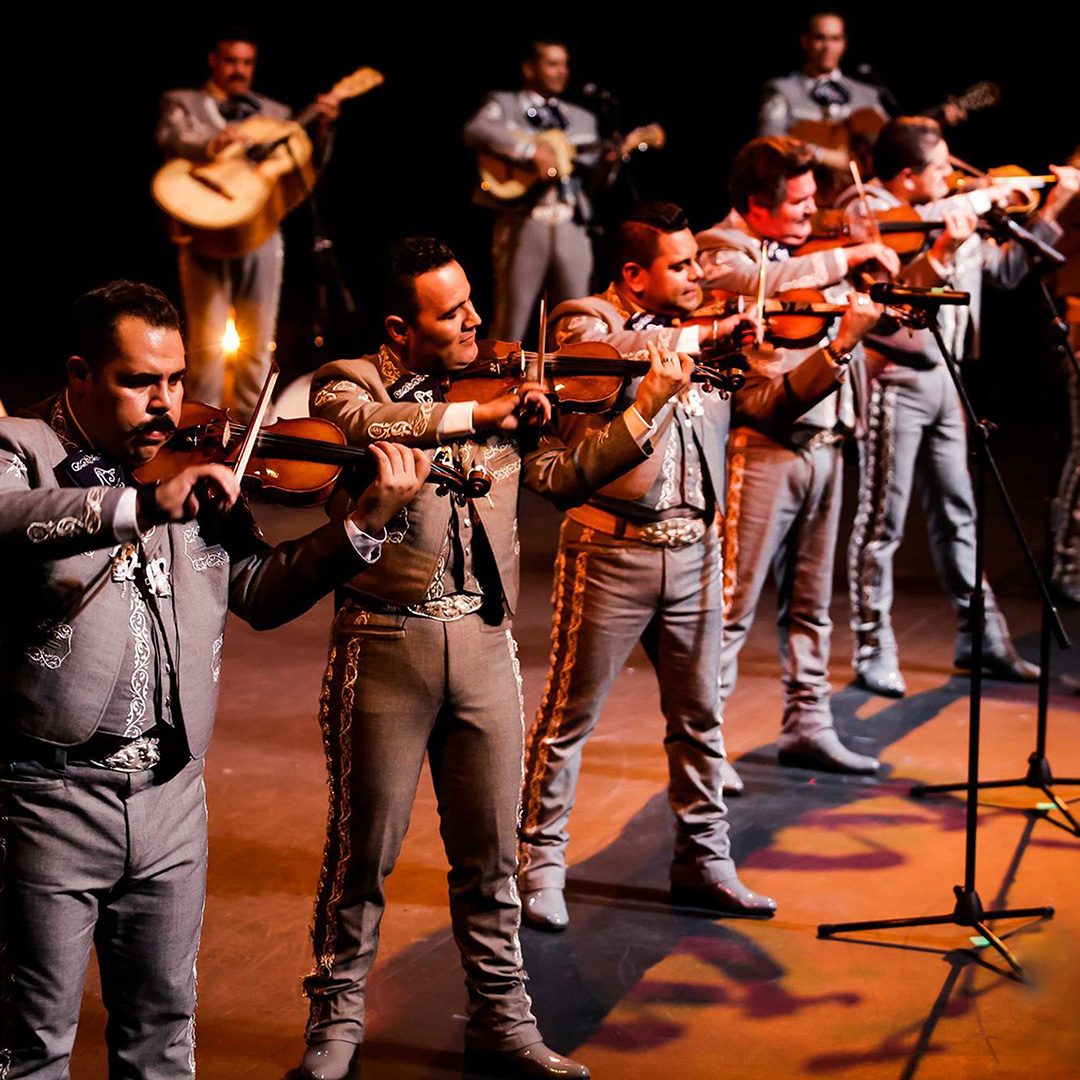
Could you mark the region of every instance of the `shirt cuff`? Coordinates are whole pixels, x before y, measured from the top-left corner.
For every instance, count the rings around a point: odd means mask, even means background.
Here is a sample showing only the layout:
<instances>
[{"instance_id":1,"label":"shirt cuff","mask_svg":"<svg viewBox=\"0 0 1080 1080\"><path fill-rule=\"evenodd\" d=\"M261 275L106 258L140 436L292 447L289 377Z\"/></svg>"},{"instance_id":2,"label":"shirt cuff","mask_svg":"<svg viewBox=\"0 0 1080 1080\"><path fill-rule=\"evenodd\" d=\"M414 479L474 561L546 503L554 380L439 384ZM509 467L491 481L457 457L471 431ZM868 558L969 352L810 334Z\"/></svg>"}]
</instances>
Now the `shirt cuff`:
<instances>
[{"instance_id":1,"label":"shirt cuff","mask_svg":"<svg viewBox=\"0 0 1080 1080\"><path fill-rule=\"evenodd\" d=\"M700 327L696 325L681 328L675 340L674 351L690 354L699 354L701 350L700 345Z\"/></svg>"},{"instance_id":2,"label":"shirt cuff","mask_svg":"<svg viewBox=\"0 0 1080 1080\"><path fill-rule=\"evenodd\" d=\"M632 437L639 447L643 447L648 440L657 431L657 425L655 421L651 423L645 420L633 403L626 409L624 416L627 427Z\"/></svg>"},{"instance_id":3,"label":"shirt cuff","mask_svg":"<svg viewBox=\"0 0 1080 1080\"><path fill-rule=\"evenodd\" d=\"M473 418L473 411L476 403L475 401L449 403L447 406L439 423L437 434L440 441L463 435L470 435L474 433Z\"/></svg>"},{"instance_id":4,"label":"shirt cuff","mask_svg":"<svg viewBox=\"0 0 1080 1080\"><path fill-rule=\"evenodd\" d=\"M384 527L383 536L377 539L370 536L364 532L355 524L351 518L345 518L345 525L346 532L350 542L357 553L364 561L370 564L376 562L381 554L381 547L387 538L387 533Z\"/></svg>"},{"instance_id":5,"label":"shirt cuff","mask_svg":"<svg viewBox=\"0 0 1080 1080\"><path fill-rule=\"evenodd\" d=\"M140 532L137 519L137 503L138 489L134 487L128 487L122 493L117 503L114 517L113 528L116 539L122 543L128 542L133 543L138 541L140 537Z\"/></svg>"}]
</instances>

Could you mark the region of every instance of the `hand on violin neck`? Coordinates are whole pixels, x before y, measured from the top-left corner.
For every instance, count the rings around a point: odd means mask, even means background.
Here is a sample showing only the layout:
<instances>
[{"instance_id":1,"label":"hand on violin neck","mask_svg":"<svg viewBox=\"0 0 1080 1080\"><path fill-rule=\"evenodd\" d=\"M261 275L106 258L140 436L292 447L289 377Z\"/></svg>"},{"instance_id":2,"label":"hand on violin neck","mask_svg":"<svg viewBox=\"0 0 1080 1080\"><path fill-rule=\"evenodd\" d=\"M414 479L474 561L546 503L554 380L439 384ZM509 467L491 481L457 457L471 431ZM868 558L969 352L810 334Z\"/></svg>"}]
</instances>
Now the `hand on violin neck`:
<instances>
[{"instance_id":1,"label":"hand on violin neck","mask_svg":"<svg viewBox=\"0 0 1080 1080\"><path fill-rule=\"evenodd\" d=\"M849 353L860 343L865 336L876 324L884 314L884 307L875 303L865 294L855 293L850 300L847 310L843 315L832 344L835 350L841 353Z\"/></svg>"},{"instance_id":2,"label":"hand on violin neck","mask_svg":"<svg viewBox=\"0 0 1080 1080\"><path fill-rule=\"evenodd\" d=\"M1076 195L1080 187L1080 168L1068 165L1062 166L1050 165L1050 172L1057 177L1057 182L1051 190L1041 213L1044 220L1053 223L1064 208Z\"/></svg>"},{"instance_id":3,"label":"hand on violin neck","mask_svg":"<svg viewBox=\"0 0 1080 1080\"><path fill-rule=\"evenodd\" d=\"M954 206L942 205L941 215L945 228L932 245L931 252L936 259L947 266L951 263L954 253L974 232L978 224L978 217L969 205L963 203Z\"/></svg>"},{"instance_id":4,"label":"hand on violin neck","mask_svg":"<svg viewBox=\"0 0 1080 1080\"><path fill-rule=\"evenodd\" d=\"M372 536L378 535L397 514L414 499L430 471L430 462L420 450L395 443L376 442L369 449L377 464L375 478L361 494L349 517L362 532Z\"/></svg>"},{"instance_id":5,"label":"hand on violin neck","mask_svg":"<svg viewBox=\"0 0 1080 1080\"><path fill-rule=\"evenodd\" d=\"M649 423L653 421L665 403L689 386L694 368L694 361L690 356L662 350L652 340L647 345L650 361L650 368L639 384L634 404L641 417Z\"/></svg>"},{"instance_id":6,"label":"hand on violin neck","mask_svg":"<svg viewBox=\"0 0 1080 1080\"><path fill-rule=\"evenodd\" d=\"M487 402L477 403L473 411L473 427L477 433L498 431L513 432L528 428L541 428L550 421L552 413L551 403L540 383L523 382L511 391Z\"/></svg>"},{"instance_id":7,"label":"hand on violin neck","mask_svg":"<svg viewBox=\"0 0 1080 1080\"><path fill-rule=\"evenodd\" d=\"M901 266L898 254L883 243L875 242L868 242L844 248L850 270L861 266L868 262L876 262L891 274L898 274Z\"/></svg>"},{"instance_id":8,"label":"hand on violin neck","mask_svg":"<svg viewBox=\"0 0 1080 1080\"><path fill-rule=\"evenodd\" d=\"M213 463L189 466L167 480L155 485L140 487L136 502L136 519L141 532L154 525L186 522L194 519L205 505L212 505L221 510L228 510L234 505L240 494L239 479L228 466Z\"/></svg>"}]
</instances>

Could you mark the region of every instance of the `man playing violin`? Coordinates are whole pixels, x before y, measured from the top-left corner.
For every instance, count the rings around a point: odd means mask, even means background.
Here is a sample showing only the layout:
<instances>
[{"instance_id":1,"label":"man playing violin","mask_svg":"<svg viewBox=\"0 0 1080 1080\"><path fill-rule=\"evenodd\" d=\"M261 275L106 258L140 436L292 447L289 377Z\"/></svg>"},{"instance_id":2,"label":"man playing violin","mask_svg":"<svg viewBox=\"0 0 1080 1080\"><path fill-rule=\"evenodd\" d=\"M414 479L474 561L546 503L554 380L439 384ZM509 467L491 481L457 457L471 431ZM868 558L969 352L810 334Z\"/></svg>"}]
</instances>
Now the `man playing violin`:
<instances>
[{"instance_id":1,"label":"man playing violin","mask_svg":"<svg viewBox=\"0 0 1080 1080\"><path fill-rule=\"evenodd\" d=\"M913 483L920 487L935 564L959 620L955 662L962 670L970 667L972 646L969 622L970 595L974 587L975 506L968 467L966 424L949 375L931 331L902 329L892 334L870 333L866 345L869 385L860 450L859 507L849 549L849 585L855 643L854 666L860 683L876 693L901 697L905 692L891 620L894 557L901 540ZM977 215L1011 196L1007 183L948 198L949 148L936 121L922 117L895 118L883 129L874 153L878 177L866 186L867 210L913 205L926 220L943 220L944 228L927 255L904 269L903 279L913 284L970 292L970 306L942 308L938 321L947 346L957 359L978 357L982 283L985 279L1001 290L1017 287L1031 269L1031 258L1016 241L1000 243L976 233ZM1036 681L1039 668L1018 656L992 591L987 587L983 667L989 675L1016 681ZM1080 185L1080 170L1050 166L1058 179L1030 231L1051 245L1062 235L1056 219ZM839 202L853 214L853 229L866 215L855 190L843 194Z\"/></svg>"},{"instance_id":2,"label":"man playing violin","mask_svg":"<svg viewBox=\"0 0 1080 1080\"><path fill-rule=\"evenodd\" d=\"M540 928L559 931L569 923L564 897L567 830L584 749L615 677L640 639L657 673L666 728L664 743L669 765L669 799L677 821L671 880L672 900L719 913L769 917L776 902L743 886L732 862L722 789L735 774L725 762L718 704L719 649L722 624L722 562L717 516L724 508L725 447L733 403L692 386L658 415L654 456L568 513L561 530L554 585L555 614L548 684L527 743L519 880L526 918ZM702 274L695 240L682 209L664 202L642 205L617 231L613 255L614 281L603 294L565 302L553 312L553 343L603 341L630 355L677 347L694 354L722 345L743 317L738 315L702 326L682 324L700 306ZM734 412L766 426L802 412L843 385L847 368L819 349L798 370L753 378L735 397ZM852 348L876 317L870 303L844 316L844 346ZM565 432L588 423L569 416L560 425Z\"/></svg>"},{"instance_id":3,"label":"man playing violin","mask_svg":"<svg viewBox=\"0 0 1080 1080\"><path fill-rule=\"evenodd\" d=\"M254 407L271 362L283 273L284 243L279 231L259 247L236 259L213 258L192 252L189 244L179 244L179 273L185 307L190 397L217 406L222 406L226 363L223 341L231 308L235 313L235 324L240 343L233 364L233 412L245 421ZM224 31L207 58L211 76L201 89L175 89L163 94L154 141L165 155L206 163L245 138L239 123L257 114L287 121L293 115L288 106L251 91L259 52L251 32L239 27ZM332 92L318 97L319 124L317 141L323 165L328 157L333 125L341 109L338 98Z\"/></svg>"},{"instance_id":4,"label":"man playing violin","mask_svg":"<svg viewBox=\"0 0 1080 1080\"><path fill-rule=\"evenodd\" d=\"M569 448L547 424L551 408L539 385L527 382L489 402L445 402L444 381L476 360L479 323L466 274L444 243L414 237L392 247L386 275L385 343L376 355L328 364L315 373L312 411L337 423L357 446L385 437L451 459L465 471L482 466L492 479L490 495L460 504L423 489L388 528L389 538L375 578L359 577L340 591L321 709L333 798L326 852L313 923L315 970L304 983L311 1002L303 1074L318 1078L345 1077L364 1032L365 990L385 903L384 887L405 836L425 753L437 795L449 872L450 911L469 990L466 1048L477 1066L513 1076L586 1077L587 1068L547 1050L531 1013L518 937L521 910L515 880L524 726L519 661L509 622L518 600L517 504L520 483L562 506L573 505L649 457L656 417L669 397L687 385L691 361L658 356L621 413Z\"/></svg>"},{"instance_id":5,"label":"man playing violin","mask_svg":"<svg viewBox=\"0 0 1080 1080\"><path fill-rule=\"evenodd\" d=\"M4 712L0 741L0 815L6 824L3 899L4 1020L0 1026L0 1072L9 1077L67 1077L91 945L96 947L108 1020L110 1075L190 1078L194 1073L195 964L205 890L207 838L203 761L214 719L227 610L262 628L274 627L302 613L341 582L364 573L379 556L384 526L418 490L428 465L419 454L388 443L375 449L379 474L347 518L272 549L261 537L230 468L212 463L186 467L156 486L138 485L131 474L155 458L179 422L185 362L177 313L165 296L150 286L120 281L90 292L76 304L74 354L68 362L66 388L24 417L0 418L0 538L7 570L0 627L0 659Z\"/></svg>"},{"instance_id":6,"label":"man playing violin","mask_svg":"<svg viewBox=\"0 0 1080 1080\"><path fill-rule=\"evenodd\" d=\"M721 710L735 687L739 653L747 637L771 566L777 589L777 621L785 705L778 743L780 763L851 773L874 773L879 766L875 758L853 752L840 742L831 713L828 673L833 564L842 498L842 441L855 422L850 385L845 382L839 392L767 428L751 420L738 424L730 437L725 540L724 628L720 664ZM812 230L810 219L816 209L812 154L805 145L787 136L752 139L736 156L728 184L734 208L725 220L697 236L706 285L752 296L762 288L766 297L781 296L788 289L823 289L827 299L843 300L851 291L844 278L852 268L881 264L894 271L900 266L896 254L877 242L799 255ZM752 369L775 377L801 365L807 355L821 350L846 365L862 335L852 336L841 323L832 342L826 335L807 350L764 344L748 351Z\"/></svg>"}]
</instances>

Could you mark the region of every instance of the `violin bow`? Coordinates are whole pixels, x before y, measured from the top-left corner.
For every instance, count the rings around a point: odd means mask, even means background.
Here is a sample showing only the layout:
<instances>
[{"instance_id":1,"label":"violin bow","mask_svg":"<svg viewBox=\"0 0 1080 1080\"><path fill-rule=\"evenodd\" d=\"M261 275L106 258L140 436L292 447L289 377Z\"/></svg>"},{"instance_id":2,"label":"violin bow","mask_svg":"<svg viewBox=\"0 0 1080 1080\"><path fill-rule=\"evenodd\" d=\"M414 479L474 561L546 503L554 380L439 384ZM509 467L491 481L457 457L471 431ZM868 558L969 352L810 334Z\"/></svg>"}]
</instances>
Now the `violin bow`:
<instances>
[{"instance_id":1,"label":"violin bow","mask_svg":"<svg viewBox=\"0 0 1080 1080\"><path fill-rule=\"evenodd\" d=\"M546 354L547 320L547 300L546 295L540 299L539 316L539 336L537 356L536 380L544 386Z\"/></svg>"},{"instance_id":2,"label":"violin bow","mask_svg":"<svg viewBox=\"0 0 1080 1080\"><path fill-rule=\"evenodd\" d=\"M756 344L760 349L764 340L765 316L767 245L767 240L762 240L759 257L758 274L758 283L756 301L756 307L757 325L755 333Z\"/></svg>"},{"instance_id":3,"label":"violin bow","mask_svg":"<svg viewBox=\"0 0 1080 1080\"><path fill-rule=\"evenodd\" d=\"M870 206L859 168L858 163L853 160L849 164L851 173L856 189L861 210L871 230L871 237L874 243L882 244L882 238L876 215Z\"/></svg>"},{"instance_id":4,"label":"violin bow","mask_svg":"<svg viewBox=\"0 0 1080 1080\"><path fill-rule=\"evenodd\" d=\"M277 362L272 360L253 414L233 468L234 474L242 479L257 442L261 427L270 404L272 393L280 372Z\"/></svg>"}]
</instances>

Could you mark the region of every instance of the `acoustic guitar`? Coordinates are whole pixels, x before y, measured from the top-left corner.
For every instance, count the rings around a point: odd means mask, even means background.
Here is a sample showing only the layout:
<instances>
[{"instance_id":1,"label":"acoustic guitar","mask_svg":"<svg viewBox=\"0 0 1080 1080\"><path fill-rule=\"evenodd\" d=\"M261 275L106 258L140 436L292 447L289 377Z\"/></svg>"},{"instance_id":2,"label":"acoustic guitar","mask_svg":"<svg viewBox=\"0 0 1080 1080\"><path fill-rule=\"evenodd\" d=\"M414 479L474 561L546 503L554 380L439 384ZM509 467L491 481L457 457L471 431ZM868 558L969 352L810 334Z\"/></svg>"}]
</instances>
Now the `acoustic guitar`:
<instances>
[{"instance_id":1,"label":"acoustic guitar","mask_svg":"<svg viewBox=\"0 0 1080 1080\"><path fill-rule=\"evenodd\" d=\"M872 147L888 119L874 109L859 108L840 121L816 120L802 120L792 126L787 134L806 142L829 149L842 150L859 164L862 175L872 175ZM963 94L950 97L948 101L925 111L921 114L944 122L947 116L946 105L954 106L962 120L972 113L997 105L1001 95L1000 87L995 83L982 81L968 88ZM849 185L851 177L846 170L834 171L822 165L815 169L820 194L819 202L825 203Z\"/></svg>"},{"instance_id":2,"label":"acoustic guitar","mask_svg":"<svg viewBox=\"0 0 1080 1080\"><path fill-rule=\"evenodd\" d=\"M178 243L189 243L197 254L218 258L237 258L267 242L286 215L306 199L315 182L312 143L304 129L318 116L317 104L312 103L293 121L254 115L238 124L245 141L232 144L207 163L178 158L169 161L156 172L151 185L153 199L166 216L171 238ZM334 85L332 91L341 101L364 94L384 82L384 75L370 67L361 67Z\"/></svg>"},{"instance_id":3,"label":"acoustic guitar","mask_svg":"<svg viewBox=\"0 0 1080 1080\"><path fill-rule=\"evenodd\" d=\"M523 197L538 183L557 182L570 176L573 171L576 149L562 130L555 129L536 132L518 130L511 132L515 139L552 146L556 160L556 176L541 178L530 163L518 163L495 155L480 153L477 159L481 190L501 202L510 203ZM652 148L662 148L666 141L666 131L658 124L651 124L633 129L616 147L619 156L625 160L629 154Z\"/></svg>"}]
</instances>

